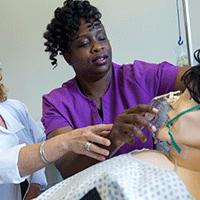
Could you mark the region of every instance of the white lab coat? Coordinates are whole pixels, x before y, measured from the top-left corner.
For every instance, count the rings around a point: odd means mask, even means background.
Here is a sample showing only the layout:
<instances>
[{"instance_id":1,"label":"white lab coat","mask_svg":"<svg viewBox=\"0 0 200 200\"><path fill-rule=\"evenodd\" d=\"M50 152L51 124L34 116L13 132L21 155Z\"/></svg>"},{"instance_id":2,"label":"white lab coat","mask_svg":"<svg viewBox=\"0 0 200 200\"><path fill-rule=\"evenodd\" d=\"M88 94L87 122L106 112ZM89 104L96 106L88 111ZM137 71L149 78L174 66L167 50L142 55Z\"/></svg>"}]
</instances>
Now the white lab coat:
<instances>
[{"instance_id":1,"label":"white lab coat","mask_svg":"<svg viewBox=\"0 0 200 200\"><path fill-rule=\"evenodd\" d=\"M20 176L17 164L18 162L18 155L20 150L23 146L30 145L35 143L39 143L45 140L45 136L42 132L37 126L32 118L29 114L25 105L17 100L13 100L9 99L4 102L0 102L0 114L3 118L6 124L7 130L0 125L0 195L2 199L7 200L13 199L16 200L21 199L21 192L19 183L24 181L26 179L30 179L30 176L20 177ZM43 190L47 185L45 173L45 168L44 168L34 173L33 172L30 182L32 183L36 183L40 184Z\"/></svg>"}]
</instances>

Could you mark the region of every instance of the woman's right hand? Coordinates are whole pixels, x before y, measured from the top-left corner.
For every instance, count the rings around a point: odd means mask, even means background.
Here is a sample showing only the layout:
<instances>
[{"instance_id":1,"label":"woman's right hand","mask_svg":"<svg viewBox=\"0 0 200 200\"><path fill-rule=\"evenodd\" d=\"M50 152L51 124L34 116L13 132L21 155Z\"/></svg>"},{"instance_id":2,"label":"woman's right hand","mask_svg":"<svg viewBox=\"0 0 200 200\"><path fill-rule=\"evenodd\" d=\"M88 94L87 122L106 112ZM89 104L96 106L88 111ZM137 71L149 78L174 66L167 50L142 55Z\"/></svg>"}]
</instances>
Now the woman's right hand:
<instances>
[{"instance_id":1,"label":"woman's right hand","mask_svg":"<svg viewBox=\"0 0 200 200\"><path fill-rule=\"evenodd\" d=\"M134 143L134 139L132 136L134 135L139 138L142 142L146 142L146 137L140 127L144 127L148 129L150 131L154 132L156 131L156 127L149 121L145 118L145 113L150 113L155 114L159 111L157 109L151 106L144 104L140 104L138 105L133 107L129 109L125 110L119 115L117 116L112 130L110 134L109 139L111 139L112 143L116 143L116 146L122 145L124 143L132 144Z\"/></svg>"},{"instance_id":2,"label":"woman's right hand","mask_svg":"<svg viewBox=\"0 0 200 200\"><path fill-rule=\"evenodd\" d=\"M111 143L109 139L105 138L110 132L113 126L113 124L109 124L105 125L106 124L101 124L99 125L89 126L84 128L76 129L70 132L66 133L67 139L66 137L66 142L68 147L70 151L72 151L77 154L80 154L88 156L100 161L103 161L109 155L109 151L101 147L104 146L110 146ZM91 143L88 151L85 147L88 142ZM99 146L95 145L99 143Z\"/></svg>"}]
</instances>

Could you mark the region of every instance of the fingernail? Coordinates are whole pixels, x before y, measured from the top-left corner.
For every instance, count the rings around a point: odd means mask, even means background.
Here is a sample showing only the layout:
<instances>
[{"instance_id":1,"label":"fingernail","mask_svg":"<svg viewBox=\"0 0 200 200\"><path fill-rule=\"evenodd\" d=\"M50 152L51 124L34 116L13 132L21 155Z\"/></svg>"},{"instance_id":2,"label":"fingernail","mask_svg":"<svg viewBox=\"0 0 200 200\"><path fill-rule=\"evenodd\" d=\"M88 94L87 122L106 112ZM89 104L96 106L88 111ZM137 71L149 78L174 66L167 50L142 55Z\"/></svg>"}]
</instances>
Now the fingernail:
<instances>
[{"instance_id":1,"label":"fingernail","mask_svg":"<svg viewBox=\"0 0 200 200\"><path fill-rule=\"evenodd\" d=\"M107 146L110 146L111 145L111 141L109 140L108 139Z\"/></svg>"},{"instance_id":2,"label":"fingernail","mask_svg":"<svg viewBox=\"0 0 200 200\"><path fill-rule=\"evenodd\" d=\"M152 129L153 132L156 132L157 130L156 126L153 125L151 129Z\"/></svg>"},{"instance_id":3,"label":"fingernail","mask_svg":"<svg viewBox=\"0 0 200 200\"><path fill-rule=\"evenodd\" d=\"M104 161L106 158L102 156L101 159L101 161Z\"/></svg>"},{"instance_id":4,"label":"fingernail","mask_svg":"<svg viewBox=\"0 0 200 200\"><path fill-rule=\"evenodd\" d=\"M106 151L105 154L105 156L108 156L109 155L109 151Z\"/></svg>"},{"instance_id":5,"label":"fingernail","mask_svg":"<svg viewBox=\"0 0 200 200\"><path fill-rule=\"evenodd\" d=\"M157 113L160 111L156 108L154 106L152 110Z\"/></svg>"}]
</instances>

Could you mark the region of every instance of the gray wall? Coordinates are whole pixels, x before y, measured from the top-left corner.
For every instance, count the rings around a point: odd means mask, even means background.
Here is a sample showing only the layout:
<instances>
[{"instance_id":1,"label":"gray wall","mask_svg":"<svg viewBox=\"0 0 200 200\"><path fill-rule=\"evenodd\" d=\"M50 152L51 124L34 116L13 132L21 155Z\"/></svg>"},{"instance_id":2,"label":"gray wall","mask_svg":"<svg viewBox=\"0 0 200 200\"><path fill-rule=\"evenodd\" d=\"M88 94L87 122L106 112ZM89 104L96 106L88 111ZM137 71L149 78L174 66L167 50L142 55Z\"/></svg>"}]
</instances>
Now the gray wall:
<instances>
[{"instance_id":1,"label":"gray wall","mask_svg":"<svg viewBox=\"0 0 200 200\"><path fill-rule=\"evenodd\" d=\"M27 105L28 109L34 120L39 121L42 114L42 95L49 92L55 88L61 86L62 82L66 81L74 76L72 68L65 63L62 57L59 57L59 66L53 71L48 57L48 53L44 53L44 40L42 36L45 30L46 26L50 21L53 15L55 8L62 5L63 0L0 0L0 61L4 77L3 81L9 90L9 98L19 99ZM159 62L166 60L176 65L176 59L173 50L177 46L178 36L178 32L176 6L176 0L91 0L91 3L98 7L103 14L102 21L105 27L113 49L113 61L119 63L128 63L138 59L150 62ZM193 0L189 0L190 14L192 29L193 46L194 50L200 47L199 32L200 34L200 1ZM180 1L180 9L182 36L185 42L184 34L185 35L182 13L182 1Z\"/></svg>"}]
</instances>

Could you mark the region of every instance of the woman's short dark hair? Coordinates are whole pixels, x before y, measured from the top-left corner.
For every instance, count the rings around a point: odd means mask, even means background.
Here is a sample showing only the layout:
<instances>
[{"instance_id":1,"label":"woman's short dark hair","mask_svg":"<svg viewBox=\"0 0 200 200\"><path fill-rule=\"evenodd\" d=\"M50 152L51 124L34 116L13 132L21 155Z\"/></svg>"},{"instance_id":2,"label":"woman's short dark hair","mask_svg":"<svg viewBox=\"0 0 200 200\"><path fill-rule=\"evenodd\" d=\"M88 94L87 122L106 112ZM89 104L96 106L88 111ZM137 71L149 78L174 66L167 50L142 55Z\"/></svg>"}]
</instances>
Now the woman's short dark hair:
<instances>
[{"instance_id":1,"label":"woman's short dark hair","mask_svg":"<svg viewBox=\"0 0 200 200\"><path fill-rule=\"evenodd\" d=\"M200 104L200 49L199 49L195 51L194 56L197 61L199 64L195 66L190 68L190 69L185 72L181 79L184 83L186 87L190 92L192 98L199 104Z\"/></svg>"},{"instance_id":2,"label":"woman's short dark hair","mask_svg":"<svg viewBox=\"0 0 200 200\"><path fill-rule=\"evenodd\" d=\"M54 18L51 20L50 24L47 25L47 30L43 35L46 40L47 40L44 44L46 47L45 51L50 53L50 57L49 55L50 60L52 60L51 64L55 67L57 66L57 59L55 58L60 52L60 56L61 55L68 51L68 46L69 42L72 42L72 37L75 36L78 30L81 23L81 18L84 18L88 23L92 20L97 21L99 21L101 17L101 14L96 7L92 6L88 1L74 0L68 0L63 3L63 7L59 7L55 10L54 14Z\"/></svg>"},{"instance_id":3,"label":"woman's short dark hair","mask_svg":"<svg viewBox=\"0 0 200 200\"><path fill-rule=\"evenodd\" d=\"M0 83L0 102L2 102L6 101L7 97L6 95L7 91L2 83ZM2 76L1 71L2 70L0 67L0 82L2 80Z\"/></svg>"}]
</instances>

